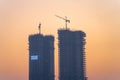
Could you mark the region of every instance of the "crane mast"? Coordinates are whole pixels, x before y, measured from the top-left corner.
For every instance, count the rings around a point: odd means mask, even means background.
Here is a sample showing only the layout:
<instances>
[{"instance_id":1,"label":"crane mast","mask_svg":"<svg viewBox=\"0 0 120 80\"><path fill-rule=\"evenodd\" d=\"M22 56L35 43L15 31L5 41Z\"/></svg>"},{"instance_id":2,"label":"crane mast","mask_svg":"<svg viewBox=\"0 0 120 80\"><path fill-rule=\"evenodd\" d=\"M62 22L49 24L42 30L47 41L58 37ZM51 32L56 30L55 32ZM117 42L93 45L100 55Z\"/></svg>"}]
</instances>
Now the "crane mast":
<instances>
[{"instance_id":1,"label":"crane mast","mask_svg":"<svg viewBox=\"0 0 120 80\"><path fill-rule=\"evenodd\" d=\"M61 19L65 20L65 26L67 31L67 23L70 23L70 19L69 21L65 15L65 18L61 17L57 15L54 15L57 17Z\"/></svg>"},{"instance_id":2,"label":"crane mast","mask_svg":"<svg viewBox=\"0 0 120 80\"><path fill-rule=\"evenodd\" d=\"M41 23L39 23L38 29L39 31L39 35L41 32Z\"/></svg>"}]
</instances>

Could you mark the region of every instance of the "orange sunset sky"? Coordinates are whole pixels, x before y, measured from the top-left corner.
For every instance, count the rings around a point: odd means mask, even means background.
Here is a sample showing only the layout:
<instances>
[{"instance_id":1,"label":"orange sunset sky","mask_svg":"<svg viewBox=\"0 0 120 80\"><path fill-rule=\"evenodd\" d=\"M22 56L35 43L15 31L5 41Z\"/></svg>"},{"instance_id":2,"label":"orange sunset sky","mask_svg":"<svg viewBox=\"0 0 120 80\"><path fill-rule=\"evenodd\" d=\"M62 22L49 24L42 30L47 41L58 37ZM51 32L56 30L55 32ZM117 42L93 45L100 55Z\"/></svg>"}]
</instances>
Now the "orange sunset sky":
<instances>
[{"instance_id":1,"label":"orange sunset sky","mask_svg":"<svg viewBox=\"0 0 120 80\"><path fill-rule=\"evenodd\" d=\"M55 71L56 79L58 76L58 53L57 30L60 28L64 28L64 21L54 16L56 14L63 17L66 16L71 20L71 23L68 25L71 30L82 30L87 34L86 41L87 43L85 47L86 47L86 71L88 78L88 80L120 80L120 0L0 0L0 80L28 80L28 57L29 53L28 48L28 35L38 33L38 25L40 21L42 24L42 33L45 34L51 34L55 36Z\"/></svg>"}]
</instances>

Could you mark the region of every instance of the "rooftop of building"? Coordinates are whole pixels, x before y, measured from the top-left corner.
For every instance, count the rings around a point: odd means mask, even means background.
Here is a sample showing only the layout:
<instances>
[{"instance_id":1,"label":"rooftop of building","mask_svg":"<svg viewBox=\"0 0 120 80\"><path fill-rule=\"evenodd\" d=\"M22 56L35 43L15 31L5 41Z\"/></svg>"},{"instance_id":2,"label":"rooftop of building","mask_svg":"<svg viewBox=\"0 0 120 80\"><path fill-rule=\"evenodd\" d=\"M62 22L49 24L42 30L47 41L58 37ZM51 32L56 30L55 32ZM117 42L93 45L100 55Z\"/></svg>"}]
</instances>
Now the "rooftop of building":
<instances>
[{"instance_id":1,"label":"rooftop of building","mask_svg":"<svg viewBox=\"0 0 120 80\"><path fill-rule=\"evenodd\" d=\"M40 36L39 37L41 36L42 37L55 37L52 35L45 35L37 33L38 34L32 34L28 36L31 37L33 36L36 37Z\"/></svg>"},{"instance_id":2,"label":"rooftop of building","mask_svg":"<svg viewBox=\"0 0 120 80\"><path fill-rule=\"evenodd\" d=\"M83 34L81 35L86 36L86 33L84 31L80 30L71 30L68 28L69 29L61 28L59 30L58 28L58 33L65 32L65 33L68 32L79 34Z\"/></svg>"}]
</instances>

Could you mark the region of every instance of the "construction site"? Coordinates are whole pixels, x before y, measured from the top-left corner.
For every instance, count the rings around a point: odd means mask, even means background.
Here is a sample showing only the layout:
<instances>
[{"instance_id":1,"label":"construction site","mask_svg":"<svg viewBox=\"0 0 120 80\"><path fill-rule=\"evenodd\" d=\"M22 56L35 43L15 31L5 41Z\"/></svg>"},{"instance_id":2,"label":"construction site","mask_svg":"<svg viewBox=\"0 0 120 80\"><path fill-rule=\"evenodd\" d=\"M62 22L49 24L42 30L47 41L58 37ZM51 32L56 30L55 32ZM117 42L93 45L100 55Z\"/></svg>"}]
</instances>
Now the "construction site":
<instances>
[{"instance_id":1,"label":"construction site","mask_svg":"<svg viewBox=\"0 0 120 80\"><path fill-rule=\"evenodd\" d=\"M70 24L70 20L67 19L67 17L64 18L57 15L54 15L57 17L65 21L65 28L63 29L58 29L58 51L59 63L58 61L59 67L59 78L58 76L57 80L87 80L86 74L86 70L85 53L85 46L86 40L85 42L86 33L80 30L76 30L74 31L69 29L67 25L69 22ZM45 35L41 34L41 24L39 24L38 29L39 29L39 33L35 34L29 36L29 80L55 80L54 62L54 36L50 35Z\"/></svg>"}]
</instances>

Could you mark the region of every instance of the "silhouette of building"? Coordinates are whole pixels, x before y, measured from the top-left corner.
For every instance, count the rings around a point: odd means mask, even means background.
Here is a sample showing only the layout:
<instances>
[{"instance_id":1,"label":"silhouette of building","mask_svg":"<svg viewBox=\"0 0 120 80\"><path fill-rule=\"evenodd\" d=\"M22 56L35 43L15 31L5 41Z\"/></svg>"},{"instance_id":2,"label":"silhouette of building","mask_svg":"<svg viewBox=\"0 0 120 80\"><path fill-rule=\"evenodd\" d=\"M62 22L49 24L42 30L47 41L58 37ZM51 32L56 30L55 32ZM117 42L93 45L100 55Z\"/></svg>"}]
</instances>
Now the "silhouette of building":
<instances>
[{"instance_id":1,"label":"silhouette of building","mask_svg":"<svg viewBox=\"0 0 120 80\"><path fill-rule=\"evenodd\" d=\"M62 80L87 80L85 72L85 50L84 52L85 40L86 34L82 31L71 31L68 29L61 29L59 30L58 30L59 48L59 64L60 62L59 67L59 79Z\"/></svg>"},{"instance_id":2,"label":"silhouette of building","mask_svg":"<svg viewBox=\"0 0 120 80\"><path fill-rule=\"evenodd\" d=\"M41 34L33 34L35 35L30 35L29 38L29 80L54 80L54 37L50 35L51 36L44 36Z\"/></svg>"}]
</instances>

